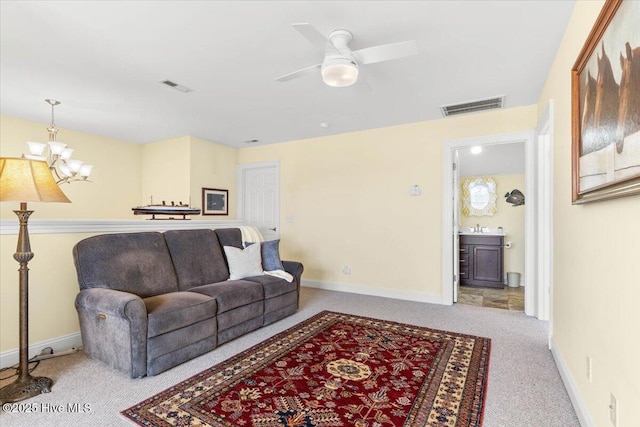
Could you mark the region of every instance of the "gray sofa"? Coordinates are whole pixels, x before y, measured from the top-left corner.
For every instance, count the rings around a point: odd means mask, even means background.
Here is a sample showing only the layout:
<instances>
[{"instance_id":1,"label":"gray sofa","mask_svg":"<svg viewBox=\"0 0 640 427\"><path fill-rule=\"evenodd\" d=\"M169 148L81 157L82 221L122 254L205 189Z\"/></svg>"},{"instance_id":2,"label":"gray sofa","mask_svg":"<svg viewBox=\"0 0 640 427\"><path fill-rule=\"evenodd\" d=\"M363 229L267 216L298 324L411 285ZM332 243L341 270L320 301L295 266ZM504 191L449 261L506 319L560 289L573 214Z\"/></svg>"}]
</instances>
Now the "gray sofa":
<instances>
[{"instance_id":1,"label":"gray sofa","mask_svg":"<svg viewBox=\"0 0 640 427\"><path fill-rule=\"evenodd\" d=\"M230 340L295 313L299 303L299 289L303 266L299 262L283 261L283 266L295 279L291 282L268 275L229 280L229 271L222 246L242 247L241 231L236 228L168 231L163 233L151 232L110 234L94 236L78 242L72 250L80 289L75 302L79 317L84 351L89 356L103 361L133 378L155 375L188 360L207 352Z\"/></svg>"}]
</instances>

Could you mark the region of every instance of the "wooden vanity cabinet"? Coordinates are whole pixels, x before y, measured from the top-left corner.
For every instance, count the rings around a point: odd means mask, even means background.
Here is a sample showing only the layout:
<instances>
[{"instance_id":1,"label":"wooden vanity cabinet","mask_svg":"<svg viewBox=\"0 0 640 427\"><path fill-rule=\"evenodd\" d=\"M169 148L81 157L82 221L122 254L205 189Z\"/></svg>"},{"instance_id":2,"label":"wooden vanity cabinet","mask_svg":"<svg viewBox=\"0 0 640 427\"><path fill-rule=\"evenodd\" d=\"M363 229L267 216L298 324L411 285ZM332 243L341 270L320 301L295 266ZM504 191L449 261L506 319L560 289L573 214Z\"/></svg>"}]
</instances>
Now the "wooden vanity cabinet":
<instances>
[{"instance_id":1,"label":"wooden vanity cabinet","mask_svg":"<svg viewBox=\"0 0 640 427\"><path fill-rule=\"evenodd\" d=\"M504 267L503 264L504 236L488 235L479 235L459 235L460 267L460 284L464 285L488 287L503 288Z\"/></svg>"}]
</instances>

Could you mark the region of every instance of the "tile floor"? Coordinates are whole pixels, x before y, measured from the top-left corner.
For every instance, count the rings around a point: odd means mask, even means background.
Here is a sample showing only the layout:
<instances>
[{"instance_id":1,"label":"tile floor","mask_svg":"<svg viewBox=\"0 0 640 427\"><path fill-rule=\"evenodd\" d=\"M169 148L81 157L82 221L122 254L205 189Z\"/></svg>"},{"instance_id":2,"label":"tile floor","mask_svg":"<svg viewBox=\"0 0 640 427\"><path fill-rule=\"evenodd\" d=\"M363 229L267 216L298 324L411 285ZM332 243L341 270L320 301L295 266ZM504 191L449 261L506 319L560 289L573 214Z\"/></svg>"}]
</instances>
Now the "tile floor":
<instances>
[{"instance_id":1,"label":"tile floor","mask_svg":"<svg viewBox=\"0 0 640 427\"><path fill-rule=\"evenodd\" d=\"M467 286L460 286L460 290L458 299L458 303L469 305L488 307L518 311L524 311L524 287L512 288L505 285L503 289L495 288L490 288Z\"/></svg>"}]
</instances>

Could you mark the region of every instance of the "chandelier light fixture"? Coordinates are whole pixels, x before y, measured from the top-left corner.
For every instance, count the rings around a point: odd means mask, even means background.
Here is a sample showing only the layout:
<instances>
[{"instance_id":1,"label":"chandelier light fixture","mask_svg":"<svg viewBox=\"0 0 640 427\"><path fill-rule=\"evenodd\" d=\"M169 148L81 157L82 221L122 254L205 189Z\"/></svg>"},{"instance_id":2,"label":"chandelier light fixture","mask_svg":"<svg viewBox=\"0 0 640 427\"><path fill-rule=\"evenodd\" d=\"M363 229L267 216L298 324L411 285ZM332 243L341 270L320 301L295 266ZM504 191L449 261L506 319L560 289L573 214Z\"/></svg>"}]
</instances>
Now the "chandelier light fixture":
<instances>
[{"instance_id":1,"label":"chandelier light fixture","mask_svg":"<svg viewBox=\"0 0 640 427\"><path fill-rule=\"evenodd\" d=\"M57 184L68 183L78 181L86 181L91 173L93 166L86 164L81 160L71 158L74 149L69 148L65 143L57 141L57 129L54 122L54 107L61 104L61 102L53 99L44 99L51 107L51 124L47 129L49 136L48 144L37 142L28 141L27 143L31 154L23 156L32 160L44 160L54 175Z\"/></svg>"}]
</instances>

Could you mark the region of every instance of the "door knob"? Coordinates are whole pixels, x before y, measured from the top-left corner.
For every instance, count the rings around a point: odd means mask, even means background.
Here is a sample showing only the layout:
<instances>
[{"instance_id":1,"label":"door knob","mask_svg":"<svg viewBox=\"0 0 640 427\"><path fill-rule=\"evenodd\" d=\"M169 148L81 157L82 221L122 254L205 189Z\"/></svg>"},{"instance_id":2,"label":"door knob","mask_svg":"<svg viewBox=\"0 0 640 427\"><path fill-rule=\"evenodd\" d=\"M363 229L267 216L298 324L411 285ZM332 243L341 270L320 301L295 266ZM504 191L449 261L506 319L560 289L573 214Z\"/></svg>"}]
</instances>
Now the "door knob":
<instances>
[{"instance_id":1,"label":"door knob","mask_svg":"<svg viewBox=\"0 0 640 427\"><path fill-rule=\"evenodd\" d=\"M276 231L276 227L272 228L270 228L268 229L275 232Z\"/></svg>"}]
</instances>

